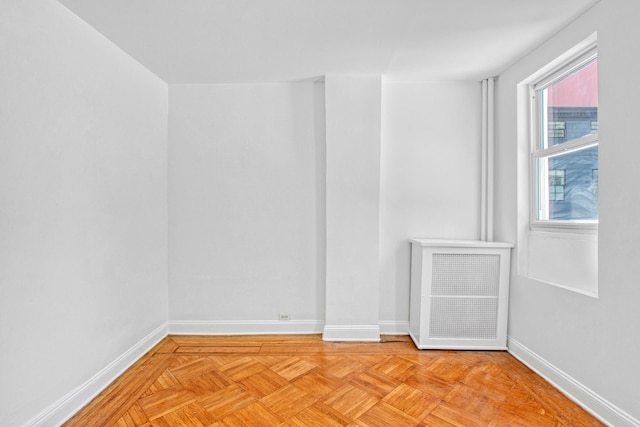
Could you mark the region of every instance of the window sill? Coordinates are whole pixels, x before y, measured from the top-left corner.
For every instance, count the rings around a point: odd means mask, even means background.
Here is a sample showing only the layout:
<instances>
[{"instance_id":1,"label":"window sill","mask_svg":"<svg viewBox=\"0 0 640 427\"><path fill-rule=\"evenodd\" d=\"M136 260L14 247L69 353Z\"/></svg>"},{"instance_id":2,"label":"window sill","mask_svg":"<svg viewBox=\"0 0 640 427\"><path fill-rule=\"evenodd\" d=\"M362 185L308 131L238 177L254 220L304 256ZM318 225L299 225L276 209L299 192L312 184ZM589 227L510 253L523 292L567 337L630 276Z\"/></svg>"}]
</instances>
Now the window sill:
<instances>
[{"instance_id":1,"label":"window sill","mask_svg":"<svg viewBox=\"0 0 640 427\"><path fill-rule=\"evenodd\" d=\"M531 280L538 282L545 285L554 287L558 288L592 298L597 299L599 298L598 291L591 291L561 284L531 276L526 276Z\"/></svg>"},{"instance_id":2,"label":"window sill","mask_svg":"<svg viewBox=\"0 0 640 427\"><path fill-rule=\"evenodd\" d=\"M529 231L536 232L541 232L568 233L581 234L597 234L598 230L598 222L590 221L582 221L577 220L573 221L535 221L530 223Z\"/></svg>"},{"instance_id":3,"label":"window sill","mask_svg":"<svg viewBox=\"0 0 640 427\"><path fill-rule=\"evenodd\" d=\"M598 297L598 240L597 229L588 230L582 229L569 229L565 227L549 230L532 230L527 233L523 256L525 261L524 268L519 270L521 274L539 282L559 288L596 298Z\"/></svg>"}]
</instances>

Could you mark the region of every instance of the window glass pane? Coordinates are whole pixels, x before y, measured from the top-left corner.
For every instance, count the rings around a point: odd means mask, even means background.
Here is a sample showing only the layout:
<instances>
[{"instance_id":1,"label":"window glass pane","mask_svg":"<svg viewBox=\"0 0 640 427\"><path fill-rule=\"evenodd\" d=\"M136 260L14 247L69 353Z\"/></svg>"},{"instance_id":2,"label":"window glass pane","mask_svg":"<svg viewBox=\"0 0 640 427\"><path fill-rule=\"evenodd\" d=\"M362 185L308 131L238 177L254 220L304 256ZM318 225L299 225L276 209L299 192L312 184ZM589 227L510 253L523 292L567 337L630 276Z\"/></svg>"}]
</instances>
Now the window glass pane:
<instances>
[{"instance_id":1,"label":"window glass pane","mask_svg":"<svg viewBox=\"0 0 640 427\"><path fill-rule=\"evenodd\" d=\"M551 157L540 158L538 162L539 190L539 201L538 220L598 220L598 146L588 148L565 153Z\"/></svg>"},{"instance_id":2,"label":"window glass pane","mask_svg":"<svg viewBox=\"0 0 640 427\"><path fill-rule=\"evenodd\" d=\"M546 148L585 136L597 132L598 110L598 67L596 59L560 80L538 92L539 106L542 119L540 125L540 148Z\"/></svg>"}]
</instances>

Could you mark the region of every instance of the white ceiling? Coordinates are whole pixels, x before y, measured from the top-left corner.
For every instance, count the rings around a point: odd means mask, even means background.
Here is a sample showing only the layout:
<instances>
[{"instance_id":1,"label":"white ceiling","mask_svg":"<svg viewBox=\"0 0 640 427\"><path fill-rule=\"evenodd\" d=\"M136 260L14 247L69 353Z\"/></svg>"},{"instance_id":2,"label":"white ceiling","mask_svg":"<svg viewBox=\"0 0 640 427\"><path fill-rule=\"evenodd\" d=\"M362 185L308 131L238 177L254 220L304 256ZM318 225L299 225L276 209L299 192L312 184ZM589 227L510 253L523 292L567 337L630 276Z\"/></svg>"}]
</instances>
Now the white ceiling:
<instances>
[{"instance_id":1,"label":"white ceiling","mask_svg":"<svg viewBox=\"0 0 640 427\"><path fill-rule=\"evenodd\" d=\"M596 2L598 0L58 0L168 83L252 82L306 80L332 73L376 73L393 80L477 80L497 74Z\"/></svg>"}]
</instances>

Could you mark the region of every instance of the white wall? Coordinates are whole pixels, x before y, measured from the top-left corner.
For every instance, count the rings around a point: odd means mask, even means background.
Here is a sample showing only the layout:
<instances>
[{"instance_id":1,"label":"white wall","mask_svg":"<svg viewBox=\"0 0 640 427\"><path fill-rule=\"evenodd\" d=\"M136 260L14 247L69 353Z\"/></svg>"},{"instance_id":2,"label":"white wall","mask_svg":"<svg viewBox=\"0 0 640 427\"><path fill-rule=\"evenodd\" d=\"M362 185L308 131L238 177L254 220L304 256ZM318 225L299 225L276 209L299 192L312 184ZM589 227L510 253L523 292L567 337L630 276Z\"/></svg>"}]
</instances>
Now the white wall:
<instances>
[{"instance_id":1,"label":"white wall","mask_svg":"<svg viewBox=\"0 0 640 427\"><path fill-rule=\"evenodd\" d=\"M376 341L380 340L379 319L379 225L381 98L382 83L380 75L330 75L325 78L326 98L326 309L326 322L323 335L324 340L351 340Z\"/></svg>"},{"instance_id":2,"label":"white wall","mask_svg":"<svg viewBox=\"0 0 640 427\"><path fill-rule=\"evenodd\" d=\"M167 86L54 0L7 0L2 2L0 17L0 188L0 336L3 344L0 359L0 425L22 425L99 372L167 320L167 243L166 164Z\"/></svg>"},{"instance_id":3,"label":"white wall","mask_svg":"<svg viewBox=\"0 0 640 427\"><path fill-rule=\"evenodd\" d=\"M386 82L383 86L380 194L380 318L382 322L394 323L408 321L410 269L410 246L407 239L411 237L479 239L481 123L481 87L479 82L449 82L403 83Z\"/></svg>"},{"instance_id":4,"label":"white wall","mask_svg":"<svg viewBox=\"0 0 640 427\"><path fill-rule=\"evenodd\" d=\"M170 197L170 328L175 332L225 333L253 331L319 331L296 322L311 321L322 327L327 312L339 325L383 321L383 332L407 332L409 296L409 236L475 239L479 237L480 151L480 86L479 82L383 83L381 99L366 102L379 105L381 117L380 170L367 168L357 154L346 155L344 144L326 147L329 152L325 160L325 106L330 130L332 116L335 129L343 100L333 97L325 105L323 84L301 83L287 84L170 85ZM345 198L356 204L355 209L370 200L364 220L341 212L346 202L338 202L340 195L356 184L349 176L360 177L358 197ZM344 84L343 92L358 85L361 76L329 76ZM341 283L333 292L325 287L325 256L334 269L326 283ZM364 245L379 256L372 264L359 256ZM334 200L329 227L325 227L325 197ZM357 119L346 120L344 134L357 135ZM352 292L370 288L366 296L343 298L347 286ZM291 314L292 322L285 324L275 322L279 312ZM348 234L362 229L368 217L376 224L361 235ZM355 270L339 269L339 262L349 259ZM339 180L325 188L325 170L332 172L327 181ZM324 245L325 233L333 237Z\"/></svg>"},{"instance_id":5,"label":"white wall","mask_svg":"<svg viewBox=\"0 0 640 427\"><path fill-rule=\"evenodd\" d=\"M522 241L518 240L518 227L526 227L526 217L518 217L518 188L526 187L526 183L517 183L518 171L516 165L526 165L526 152L518 152L516 85L594 32L598 31L600 87L599 122L600 146L600 220L598 240L599 296L594 298L556 287L525 277L515 263L512 270L509 334L511 350L531 363L614 425L640 425L640 368L640 341L638 333L640 290L638 279L640 275L639 226L640 196L637 187L640 177L637 160L640 155L640 146L637 142L637 117L640 113L640 86L636 83L640 71L640 59L636 54L639 48L640 32L636 19L640 12L640 3L603 0L547 42L499 76L497 101L498 169L496 196L496 238L517 242L515 260L522 247Z\"/></svg>"},{"instance_id":6,"label":"white wall","mask_svg":"<svg viewBox=\"0 0 640 427\"><path fill-rule=\"evenodd\" d=\"M324 233L322 198L318 197L318 189L322 190L322 176L316 164L322 157L324 124L321 114L324 100L315 83L285 84L171 85L169 123L170 134L169 165L170 307L169 316L172 323L187 321L266 323L277 320L279 313L291 315L291 322L323 320L324 316L324 291L322 258ZM222 330L230 331L230 325L223 325ZM210 328L201 332L216 332Z\"/></svg>"}]
</instances>

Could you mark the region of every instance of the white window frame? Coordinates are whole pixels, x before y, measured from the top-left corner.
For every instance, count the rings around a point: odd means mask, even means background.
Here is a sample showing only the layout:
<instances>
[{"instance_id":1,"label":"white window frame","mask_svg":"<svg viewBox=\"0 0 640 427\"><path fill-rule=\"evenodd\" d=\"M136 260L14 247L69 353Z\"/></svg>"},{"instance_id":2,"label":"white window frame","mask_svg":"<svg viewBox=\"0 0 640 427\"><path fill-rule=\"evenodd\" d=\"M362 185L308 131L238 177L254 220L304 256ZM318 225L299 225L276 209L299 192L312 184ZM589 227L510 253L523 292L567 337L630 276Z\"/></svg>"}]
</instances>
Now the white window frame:
<instances>
[{"instance_id":1,"label":"white window frame","mask_svg":"<svg viewBox=\"0 0 640 427\"><path fill-rule=\"evenodd\" d=\"M537 91L542 90L550 86L597 59L597 45L593 43L551 70L529 85L530 111L530 163L529 167L530 197L530 230L549 231L592 232L597 232L598 220L538 220L539 209L544 209L539 200L541 191L548 192L548 173L538 167L538 160L542 158L548 158L593 147L599 145L599 136L597 132L560 144L545 148L540 148L541 137L547 137L540 135L543 112L547 109L538 107Z\"/></svg>"}]
</instances>

